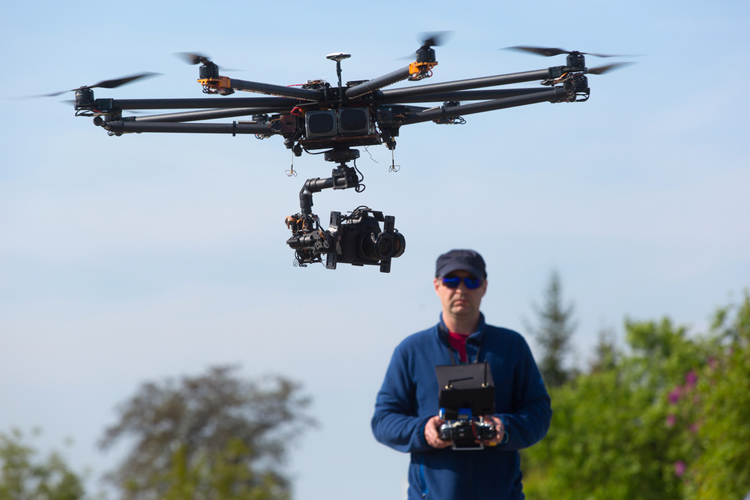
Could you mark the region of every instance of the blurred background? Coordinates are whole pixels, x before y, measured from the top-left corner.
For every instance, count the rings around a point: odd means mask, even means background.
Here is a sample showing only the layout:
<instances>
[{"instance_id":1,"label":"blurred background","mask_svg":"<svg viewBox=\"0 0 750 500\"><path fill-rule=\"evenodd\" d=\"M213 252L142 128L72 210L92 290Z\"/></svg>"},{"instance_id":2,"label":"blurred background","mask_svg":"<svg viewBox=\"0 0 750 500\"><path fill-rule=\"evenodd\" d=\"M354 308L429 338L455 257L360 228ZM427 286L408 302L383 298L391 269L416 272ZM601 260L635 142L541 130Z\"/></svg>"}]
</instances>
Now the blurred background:
<instances>
[{"instance_id":1,"label":"blurred background","mask_svg":"<svg viewBox=\"0 0 750 500\"><path fill-rule=\"evenodd\" d=\"M264 4L230 1L217 4L165 1L75 5L49 1L5 2L0 7L0 38L6 71L6 92L0 103L0 433L19 427L42 454L58 448L73 471L85 471L87 491L121 494L99 478L123 461L133 441L124 437L103 453L95 444L121 417L114 408L135 396L142 383L201 376L216 366L239 366L231 375L247 381L278 375L299 383L312 403L303 410L318 426L300 424L288 438L289 460L283 468L294 498L403 498L408 457L376 443L369 428L375 398L394 347L405 336L435 324L440 308L431 286L436 256L452 248L475 248L488 262L489 288L482 307L488 322L524 332L538 359L544 354L535 335L555 271L559 277L561 308L574 304L569 350L561 359L566 373L587 375L601 357L601 331L620 358L657 356L636 341L623 320L642 326L660 343L673 334L693 347L641 405L660 405L659 426L670 413L667 396L692 369L708 369L706 350L731 343L732 313L706 346L694 339L710 333L716 308L741 303L750 280L750 210L745 79L750 73L750 7L747 2L532 2L513 4L439 1L420 6L388 1L360 6L348 2ZM408 248L385 275L375 267L294 268L284 218L299 211L298 192L307 177L328 177L331 166L315 155L293 158L278 136L260 142L252 136L141 134L111 137L60 101L74 97L20 99L150 70L163 75L114 90L96 89L97 98L201 97L196 69L173 55L178 52L203 52L240 79L290 85L320 78L335 82L335 64L324 57L339 50L353 55L343 62L343 81L373 78L400 68L419 45L421 32L452 30L446 46L438 47L433 83L564 65L564 57L547 58L500 49L516 45L536 45L599 53L632 54L635 65L590 79L591 99L584 103L535 105L468 116L466 125L419 124L402 128L394 160L401 170L390 173L391 153L382 146L363 149L357 164L365 176L366 192L316 193L314 211L326 222L330 210L345 212L364 204L394 217ZM680 456L656 456L675 496L688 494L673 470ZM554 462L547 454L535 459L540 471ZM658 325L664 315L674 319L669 329ZM613 61L588 57L588 67ZM293 159L297 177L287 177Z\"/></svg>"}]
</instances>

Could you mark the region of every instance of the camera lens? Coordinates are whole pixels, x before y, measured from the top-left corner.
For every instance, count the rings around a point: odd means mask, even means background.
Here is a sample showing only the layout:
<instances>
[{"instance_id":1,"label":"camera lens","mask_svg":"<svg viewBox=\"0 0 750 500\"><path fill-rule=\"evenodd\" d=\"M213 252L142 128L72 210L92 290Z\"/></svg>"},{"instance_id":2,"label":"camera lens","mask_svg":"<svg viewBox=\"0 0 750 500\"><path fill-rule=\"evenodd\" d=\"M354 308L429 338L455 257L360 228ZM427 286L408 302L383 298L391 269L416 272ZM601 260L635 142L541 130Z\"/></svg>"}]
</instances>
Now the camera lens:
<instances>
[{"instance_id":1,"label":"camera lens","mask_svg":"<svg viewBox=\"0 0 750 500\"><path fill-rule=\"evenodd\" d=\"M373 235L375 246L375 252L379 259L387 259L399 257L404 253L405 247L405 238L399 233L379 233L375 239L375 235Z\"/></svg>"},{"instance_id":2,"label":"camera lens","mask_svg":"<svg viewBox=\"0 0 750 500\"><path fill-rule=\"evenodd\" d=\"M392 255L395 243L395 239L391 234L385 233L381 233L377 238L375 242L375 252L379 259L386 259L391 257Z\"/></svg>"}]
</instances>

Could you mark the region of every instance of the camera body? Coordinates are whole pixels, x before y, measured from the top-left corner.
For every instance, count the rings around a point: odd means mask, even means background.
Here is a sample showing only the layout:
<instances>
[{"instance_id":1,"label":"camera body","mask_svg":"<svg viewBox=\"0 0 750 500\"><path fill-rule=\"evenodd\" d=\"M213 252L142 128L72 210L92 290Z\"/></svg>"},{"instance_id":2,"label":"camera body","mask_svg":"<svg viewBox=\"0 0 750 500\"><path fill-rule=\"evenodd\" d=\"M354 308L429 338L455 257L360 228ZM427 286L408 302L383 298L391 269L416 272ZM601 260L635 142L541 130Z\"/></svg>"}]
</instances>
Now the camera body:
<instances>
[{"instance_id":1,"label":"camera body","mask_svg":"<svg viewBox=\"0 0 750 500\"><path fill-rule=\"evenodd\" d=\"M384 216L382 212L373 210L363 206L357 208L348 215L342 216L340 212L331 212L329 228L325 231L321 228L317 216L298 214L287 218L287 226L292 230L293 236L287 240L287 244L296 251L295 256L298 266L304 266L310 263L322 262L322 256L326 254L326 268L335 270L338 263L347 263L357 266L378 265L381 272L390 272L391 259L399 257L404 253L406 244L404 236L395 227L395 216ZM380 221L384 225L381 231Z\"/></svg>"},{"instance_id":2,"label":"camera body","mask_svg":"<svg viewBox=\"0 0 750 500\"><path fill-rule=\"evenodd\" d=\"M340 212L332 212L328 231L336 242L336 252L328 253L326 267L330 269L335 269L337 263L349 263L356 266L371 265L380 265L380 272L390 272L391 258L397 258L404 253L406 243L404 236L395 229L395 216L383 216L383 212L373 211L366 207L358 207L343 222ZM384 225L382 232L379 223L383 221Z\"/></svg>"},{"instance_id":3,"label":"camera body","mask_svg":"<svg viewBox=\"0 0 750 500\"><path fill-rule=\"evenodd\" d=\"M471 410L467 408L461 408L458 413L458 418L454 420L447 420L441 426L439 430L439 435L440 439L452 442L452 448L455 450L468 450L483 449L483 443L476 441L483 441L493 439L496 435L494 424L478 419L473 418ZM445 409L441 408L439 413L440 419L445 419L446 415Z\"/></svg>"}]
</instances>

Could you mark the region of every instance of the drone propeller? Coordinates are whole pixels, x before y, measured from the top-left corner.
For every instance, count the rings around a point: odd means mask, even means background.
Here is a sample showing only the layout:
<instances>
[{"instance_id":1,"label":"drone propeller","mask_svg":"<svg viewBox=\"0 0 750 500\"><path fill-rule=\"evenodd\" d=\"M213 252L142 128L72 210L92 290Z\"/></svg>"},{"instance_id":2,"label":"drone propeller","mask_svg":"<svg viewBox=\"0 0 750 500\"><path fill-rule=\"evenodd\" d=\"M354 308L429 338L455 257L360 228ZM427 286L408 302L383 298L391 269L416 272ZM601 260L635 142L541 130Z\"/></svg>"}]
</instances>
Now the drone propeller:
<instances>
[{"instance_id":1,"label":"drone propeller","mask_svg":"<svg viewBox=\"0 0 750 500\"><path fill-rule=\"evenodd\" d=\"M197 53L176 53L175 55L181 58L191 65L206 64L206 65L215 64L210 58L204 55ZM236 69L222 68L222 71L226 72L237 71L241 71Z\"/></svg>"},{"instance_id":2,"label":"drone propeller","mask_svg":"<svg viewBox=\"0 0 750 500\"><path fill-rule=\"evenodd\" d=\"M574 51L569 51L558 48L547 48L528 46L515 46L511 47L506 47L505 50L512 50L530 52L539 55L549 57L564 54L580 54L606 58L609 57L622 57L619 55L612 55L593 53Z\"/></svg>"},{"instance_id":3,"label":"drone propeller","mask_svg":"<svg viewBox=\"0 0 750 500\"><path fill-rule=\"evenodd\" d=\"M422 33L421 39L422 37L420 49L428 49L434 46L440 46L446 43L448 38L452 35L452 31L438 31L440 32Z\"/></svg>"},{"instance_id":4,"label":"drone propeller","mask_svg":"<svg viewBox=\"0 0 750 500\"><path fill-rule=\"evenodd\" d=\"M636 64L632 62L623 62L619 63L616 63L599 67L589 68L586 71L587 74L600 75L610 71L634 64Z\"/></svg>"},{"instance_id":5,"label":"drone propeller","mask_svg":"<svg viewBox=\"0 0 750 500\"><path fill-rule=\"evenodd\" d=\"M188 64L195 65L203 63L213 63L208 57L201 54L193 53L176 53L175 55L185 60Z\"/></svg>"},{"instance_id":6,"label":"drone propeller","mask_svg":"<svg viewBox=\"0 0 750 500\"><path fill-rule=\"evenodd\" d=\"M138 79L151 77L159 75L159 73L146 72L139 74L112 80L105 80L93 85L87 86L82 86L78 88L61 91L49 94L40 95L34 97L53 97L69 92L73 92L86 89L99 88L113 89L123 85L128 84Z\"/></svg>"},{"instance_id":7,"label":"drone propeller","mask_svg":"<svg viewBox=\"0 0 750 500\"><path fill-rule=\"evenodd\" d=\"M415 53L418 59L421 54L425 54L431 51L434 58L434 50L430 49L433 47L444 45L453 33L452 31L438 31L436 32L432 32L422 33L420 37L421 46L418 48L416 52L410 55L397 58L400 60L414 59Z\"/></svg>"}]
</instances>

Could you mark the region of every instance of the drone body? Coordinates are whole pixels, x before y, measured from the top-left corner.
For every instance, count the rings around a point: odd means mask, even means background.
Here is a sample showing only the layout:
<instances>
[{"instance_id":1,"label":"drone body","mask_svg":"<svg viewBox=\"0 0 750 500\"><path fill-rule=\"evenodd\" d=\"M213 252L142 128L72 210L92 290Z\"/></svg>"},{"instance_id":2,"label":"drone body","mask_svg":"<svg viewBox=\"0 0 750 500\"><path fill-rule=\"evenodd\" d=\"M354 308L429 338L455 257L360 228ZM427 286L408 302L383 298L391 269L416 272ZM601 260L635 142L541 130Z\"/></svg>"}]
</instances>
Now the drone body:
<instances>
[{"instance_id":1,"label":"drone body","mask_svg":"<svg viewBox=\"0 0 750 500\"><path fill-rule=\"evenodd\" d=\"M443 124L465 123L465 115L544 102L580 102L588 100L590 91L586 74L601 74L625 63L589 69L585 65L585 53L532 47L511 48L548 56L568 54L566 64L539 70L384 90L388 86L403 80L417 81L430 77L437 63L433 46L439 45L438 37L429 37L416 52L415 62L394 72L369 80L342 83L341 63L351 55L341 52L326 56L336 63L337 86L322 80L311 80L300 86L283 86L222 77L218 66L207 57L197 54L183 54L190 64L200 64L198 81L209 98L193 99L95 99L93 87L113 88L153 74L142 74L76 89L75 109L78 116L94 116L94 123L117 137L125 133L181 133L252 134L259 138L281 135L285 146L299 157L304 151L325 150L324 159L337 164L329 178L308 178L300 192L300 212L287 218L286 224L293 234L286 243L295 250L295 263L301 266L326 260L326 267L334 269L338 262L356 265L379 265L382 272L389 272L391 259L404 253L406 239L394 228L394 218L361 206L347 216L332 211L329 229L322 230L318 216L312 213L312 194L328 188L364 190L363 177L356 167L357 147L383 144L393 151L401 127L428 121ZM145 116L123 116L123 110L192 110ZM541 80L541 88L489 88ZM249 116L251 120L222 123L200 123L204 121ZM264 97L228 97L237 91L263 93ZM429 107L416 104L440 103ZM381 232L379 222L385 223Z\"/></svg>"}]
</instances>

